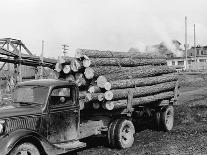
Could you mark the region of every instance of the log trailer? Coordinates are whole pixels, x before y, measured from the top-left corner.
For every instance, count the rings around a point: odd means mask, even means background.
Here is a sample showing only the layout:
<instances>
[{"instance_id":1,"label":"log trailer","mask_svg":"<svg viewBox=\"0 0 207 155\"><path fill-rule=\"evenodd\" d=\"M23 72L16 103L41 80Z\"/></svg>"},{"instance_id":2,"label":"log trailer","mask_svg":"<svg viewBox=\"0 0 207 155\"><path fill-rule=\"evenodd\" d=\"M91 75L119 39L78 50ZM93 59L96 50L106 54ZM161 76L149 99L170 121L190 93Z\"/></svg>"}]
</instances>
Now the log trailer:
<instances>
[{"instance_id":1,"label":"log trailer","mask_svg":"<svg viewBox=\"0 0 207 155\"><path fill-rule=\"evenodd\" d=\"M133 106L133 93L129 91L126 108L120 108L110 111L102 109L94 110L90 113L86 110L80 110L79 99L79 89L76 83L72 81L49 79L41 79L39 80L33 80L20 83L17 85L12 95L13 102L9 105L0 108L0 151L2 155L10 154L12 155L25 154L29 155L60 154L76 150L86 146L86 143L82 142L82 139L92 136L102 135L106 137L111 147L122 148L128 148L132 146L134 141L135 127L135 122L138 120L153 120L158 130L168 131L172 130L174 119L174 110L173 105L178 96L177 85L174 91L174 96L163 100L158 99L154 100L149 100L149 102L154 102L154 104L148 104L136 106Z\"/></svg>"}]
</instances>

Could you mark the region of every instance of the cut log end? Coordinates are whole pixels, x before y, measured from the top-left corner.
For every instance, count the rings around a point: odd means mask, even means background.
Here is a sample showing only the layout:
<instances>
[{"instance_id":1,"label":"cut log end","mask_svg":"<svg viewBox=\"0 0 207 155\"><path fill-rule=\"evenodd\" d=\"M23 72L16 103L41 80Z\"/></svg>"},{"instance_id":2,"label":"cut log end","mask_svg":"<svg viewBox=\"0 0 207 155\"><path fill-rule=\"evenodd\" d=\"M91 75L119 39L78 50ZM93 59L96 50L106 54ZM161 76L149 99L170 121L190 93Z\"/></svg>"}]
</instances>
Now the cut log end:
<instances>
[{"instance_id":1,"label":"cut log end","mask_svg":"<svg viewBox=\"0 0 207 155\"><path fill-rule=\"evenodd\" d=\"M55 69L57 72L61 72L62 68L62 64L60 63L56 63L55 68Z\"/></svg>"},{"instance_id":2,"label":"cut log end","mask_svg":"<svg viewBox=\"0 0 207 155\"><path fill-rule=\"evenodd\" d=\"M104 95L105 99L109 101L113 99L113 92L111 91L106 91Z\"/></svg>"},{"instance_id":3,"label":"cut log end","mask_svg":"<svg viewBox=\"0 0 207 155\"><path fill-rule=\"evenodd\" d=\"M107 81L107 79L103 76L99 76L97 80L97 86L101 88L104 88L105 84Z\"/></svg>"},{"instance_id":4,"label":"cut log end","mask_svg":"<svg viewBox=\"0 0 207 155\"><path fill-rule=\"evenodd\" d=\"M90 86L88 90L89 93L97 93L101 92L100 88L97 86Z\"/></svg>"},{"instance_id":5,"label":"cut log end","mask_svg":"<svg viewBox=\"0 0 207 155\"><path fill-rule=\"evenodd\" d=\"M79 72L78 71L81 67L81 63L76 59L73 59L71 62L71 70L75 72Z\"/></svg>"},{"instance_id":6,"label":"cut log end","mask_svg":"<svg viewBox=\"0 0 207 155\"><path fill-rule=\"evenodd\" d=\"M112 101L108 101L102 104L103 109L109 110L113 110L115 106L114 107L114 102Z\"/></svg>"},{"instance_id":7,"label":"cut log end","mask_svg":"<svg viewBox=\"0 0 207 155\"><path fill-rule=\"evenodd\" d=\"M81 73L76 73L75 76L75 80L79 87L80 86L85 86L87 82L86 81L83 74Z\"/></svg>"},{"instance_id":8,"label":"cut log end","mask_svg":"<svg viewBox=\"0 0 207 155\"><path fill-rule=\"evenodd\" d=\"M84 59L83 61L83 65L85 68L90 67L91 63L92 62L88 59Z\"/></svg>"},{"instance_id":9,"label":"cut log end","mask_svg":"<svg viewBox=\"0 0 207 155\"><path fill-rule=\"evenodd\" d=\"M85 69L84 74L87 79L92 79L94 77L94 73L93 69L92 69L89 67Z\"/></svg>"},{"instance_id":10,"label":"cut log end","mask_svg":"<svg viewBox=\"0 0 207 155\"><path fill-rule=\"evenodd\" d=\"M63 69L63 72L66 74L70 73L71 69L70 65L65 65Z\"/></svg>"},{"instance_id":11,"label":"cut log end","mask_svg":"<svg viewBox=\"0 0 207 155\"><path fill-rule=\"evenodd\" d=\"M99 94L98 97L98 101L103 101L104 99L104 95L103 94Z\"/></svg>"},{"instance_id":12,"label":"cut log end","mask_svg":"<svg viewBox=\"0 0 207 155\"><path fill-rule=\"evenodd\" d=\"M105 90L110 90L111 88L111 83L108 82L107 81L104 85Z\"/></svg>"},{"instance_id":13,"label":"cut log end","mask_svg":"<svg viewBox=\"0 0 207 155\"><path fill-rule=\"evenodd\" d=\"M90 93L86 93L85 96L87 100L87 101L91 101L92 99L92 95Z\"/></svg>"}]
</instances>

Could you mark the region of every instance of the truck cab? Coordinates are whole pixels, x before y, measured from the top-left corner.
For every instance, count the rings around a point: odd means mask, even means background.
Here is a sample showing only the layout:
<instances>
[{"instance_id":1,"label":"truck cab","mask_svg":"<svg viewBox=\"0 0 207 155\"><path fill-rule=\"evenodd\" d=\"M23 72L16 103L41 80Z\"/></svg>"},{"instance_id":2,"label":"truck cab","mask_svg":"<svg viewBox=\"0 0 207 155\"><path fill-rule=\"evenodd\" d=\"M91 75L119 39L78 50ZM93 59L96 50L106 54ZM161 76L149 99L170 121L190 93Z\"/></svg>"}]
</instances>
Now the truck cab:
<instances>
[{"instance_id":1,"label":"truck cab","mask_svg":"<svg viewBox=\"0 0 207 155\"><path fill-rule=\"evenodd\" d=\"M17 155L22 154L34 155L43 154L59 154L74 150L85 146L84 143L79 142L79 131L80 115L78 95L79 95L77 86L74 82L70 81L57 80L49 79L45 79L41 80L33 80L21 83L17 85L12 94L12 103L6 106L0 108L0 151L2 155L7 154L13 154Z\"/></svg>"}]
</instances>

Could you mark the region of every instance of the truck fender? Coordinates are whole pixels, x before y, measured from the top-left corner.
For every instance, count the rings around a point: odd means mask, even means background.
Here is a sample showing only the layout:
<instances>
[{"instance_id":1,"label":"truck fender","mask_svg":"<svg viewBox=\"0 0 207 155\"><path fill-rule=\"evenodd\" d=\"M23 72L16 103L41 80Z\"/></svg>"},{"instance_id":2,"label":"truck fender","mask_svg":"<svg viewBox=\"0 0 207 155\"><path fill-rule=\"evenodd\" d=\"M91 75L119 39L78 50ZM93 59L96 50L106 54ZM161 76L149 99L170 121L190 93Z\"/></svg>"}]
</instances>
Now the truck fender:
<instances>
[{"instance_id":1,"label":"truck fender","mask_svg":"<svg viewBox=\"0 0 207 155\"><path fill-rule=\"evenodd\" d=\"M18 129L20 130L15 130L15 131L8 134L3 137L0 138L1 143L0 144L0 152L6 155L7 154L14 148L16 144L22 140L29 138L30 140L34 140L39 143L38 144L41 150L40 151L44 152L43 155L47 149L50 148L49 150L53 150L55 148L53 148L54 146L49 143L45 138L36 132L31 130L23 129Z\"/></svg>"}]
</instances>

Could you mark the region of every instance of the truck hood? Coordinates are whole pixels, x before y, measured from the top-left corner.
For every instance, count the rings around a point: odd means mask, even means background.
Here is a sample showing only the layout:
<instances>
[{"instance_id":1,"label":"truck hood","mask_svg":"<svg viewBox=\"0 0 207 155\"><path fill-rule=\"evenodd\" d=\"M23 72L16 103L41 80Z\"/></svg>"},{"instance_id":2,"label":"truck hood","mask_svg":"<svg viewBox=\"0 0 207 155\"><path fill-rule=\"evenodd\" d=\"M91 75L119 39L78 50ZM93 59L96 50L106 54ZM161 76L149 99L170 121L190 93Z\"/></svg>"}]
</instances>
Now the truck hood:
<instances>
[{"instance_id":1,"label":"truck hood","mask_svg":"<svg viewBox=\"0 0 207 155\"><path fill-rule=\"evenodd\" d=\"M41 114L42 112L41 107L16 107L12 105L8 105L6 106L0 107L0 118L10 117L21 116L19 115L23 116L26 115Z\"/></svg>"}]
</instances>

